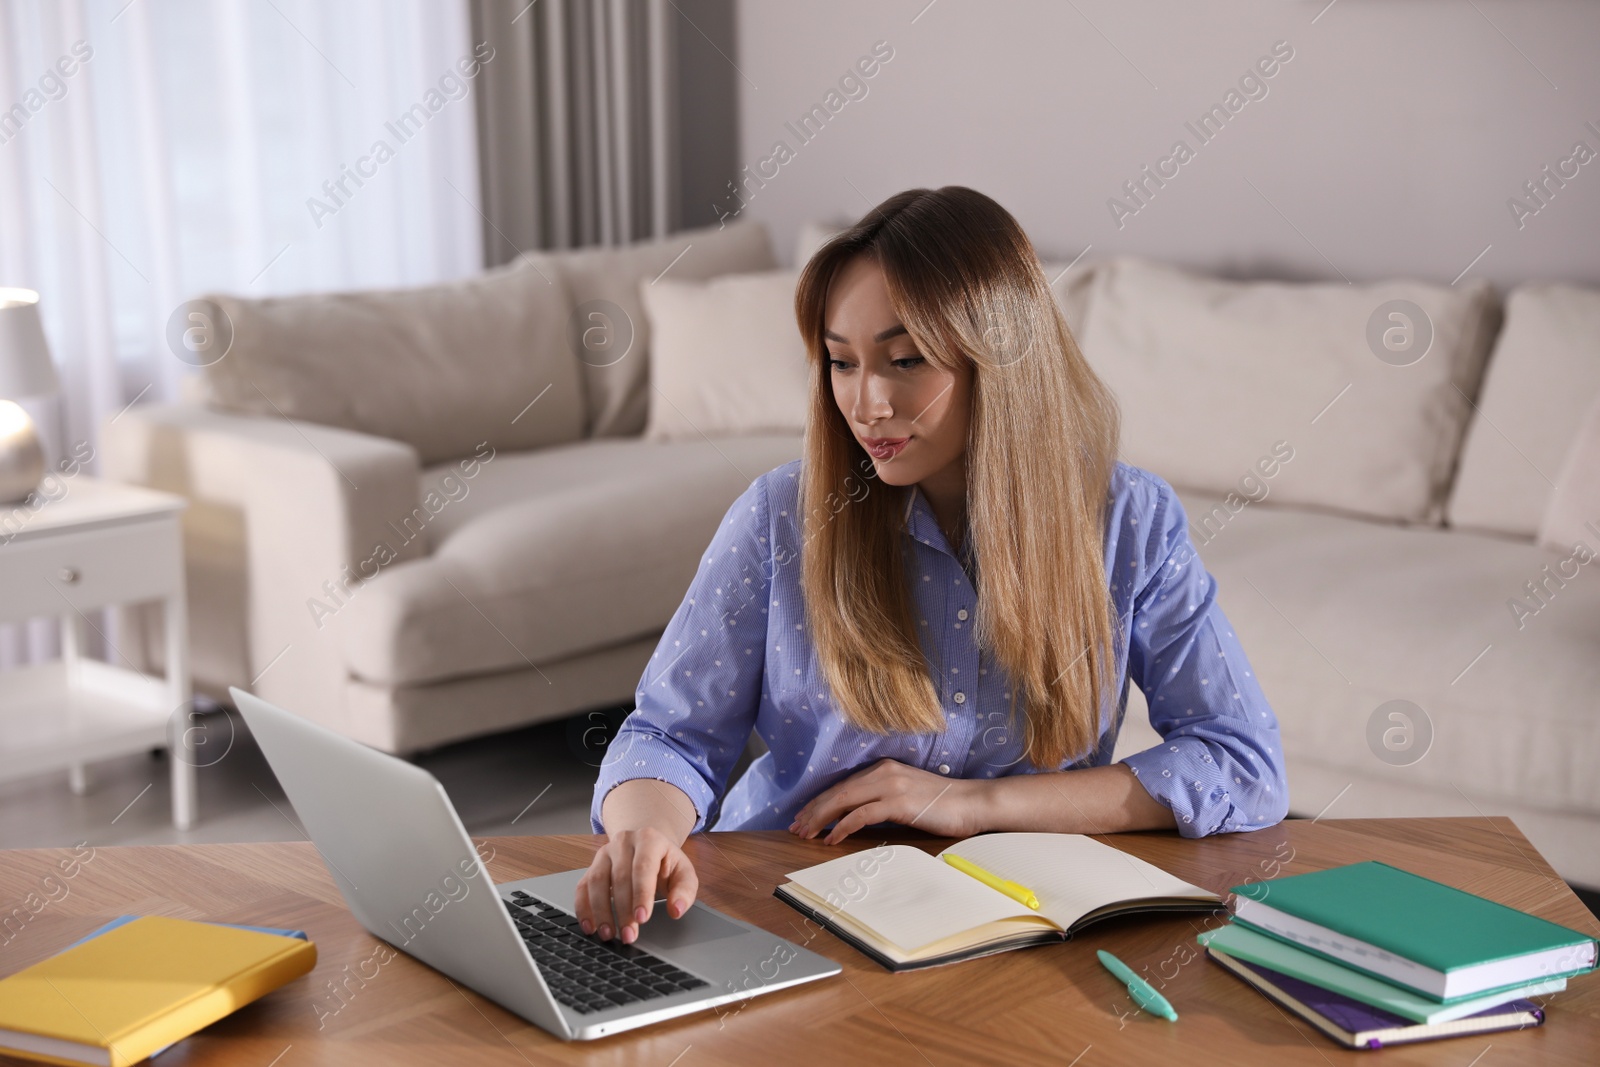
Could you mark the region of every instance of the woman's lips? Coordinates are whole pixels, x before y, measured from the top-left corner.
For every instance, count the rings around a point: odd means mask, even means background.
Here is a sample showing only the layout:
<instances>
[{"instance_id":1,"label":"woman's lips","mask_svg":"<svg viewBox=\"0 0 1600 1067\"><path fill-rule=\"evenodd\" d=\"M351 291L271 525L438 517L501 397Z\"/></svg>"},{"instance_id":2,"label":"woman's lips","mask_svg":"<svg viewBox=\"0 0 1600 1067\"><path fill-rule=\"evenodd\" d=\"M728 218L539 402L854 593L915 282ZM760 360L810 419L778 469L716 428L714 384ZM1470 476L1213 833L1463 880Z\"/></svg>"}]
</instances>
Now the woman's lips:
<instances>
[{"instance_id":1,"label":"woman's lips","mask_svg":"<svg viewBox=\"0 0 1600 1067\"><path fill-rule=\"evenodd\" d=\"M865 438L863 442L864 446L875 459L886 460L894 458L909 442L910 438L884 439Z\"/></svg>"}]
</instances>

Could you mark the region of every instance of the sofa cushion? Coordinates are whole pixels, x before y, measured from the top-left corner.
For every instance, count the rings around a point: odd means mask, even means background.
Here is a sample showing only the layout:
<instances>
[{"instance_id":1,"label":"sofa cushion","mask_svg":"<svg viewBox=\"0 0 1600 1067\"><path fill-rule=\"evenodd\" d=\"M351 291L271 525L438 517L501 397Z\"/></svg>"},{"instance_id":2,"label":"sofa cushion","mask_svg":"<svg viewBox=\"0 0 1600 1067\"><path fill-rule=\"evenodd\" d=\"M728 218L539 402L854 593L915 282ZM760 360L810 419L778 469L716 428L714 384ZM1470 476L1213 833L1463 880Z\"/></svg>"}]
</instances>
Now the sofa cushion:
<instances>
[{"instance_id":1,"label":"sofa cushion","mask_svg":"<svg viewBox=\"0 0 1600 1067\"><path fill-rule=\"evenodd\" d=\"M1218 581L1218 597L1280 722L1285 754L1347 771L1354 778L1392 774L1456 797L1456 784L1478 797L1496 797L1553 810L1600 815L1600 717L1594 714L1594 693L1600 689L1600 657L1594 656L1596 619L1600 619L1600 579L1553 580L1560 558L1526 543L1447 529L1379 523L1268 502L1227 507L1215 495L1179 490L1200 560ZM1380 706L1396 698L1415 702L1431 722L1432 741L1424 757L1401 768L1389 764L1368 743L1368 726ZM1543 604L1525 594L1526 583L1549 580ZM1297 811L1314 811L1330 797L1295 799Z\"/></svg>"},{"instance_id":2,"label":"sofa cushion","mask_svg":"<svg viewBox=\"0 0 1600 1067\"><path fill-rule=\"evenodd\" d=\"M766 227L758 220L740 219L726 225L684 230L662 239L621 246L525 253L516 263L535 263L564 281L573 305L565 325L571 353L577 360L584 384L586 435L593 437L638 436L645 428L651 391L649 373L650 325L642 304L639 286L661 277L702 280L726 273L769 270L777 266Z\"/></svg>"},{"instance_id":3,"label":"sofa cushion","mask_svg":"<svg viewBox=\"0 0 1600 1067\"><path fill-rule=\"evenodd\" d=\"M1536 543L1542 548L1566 554L1582 543L1590 553L1600 553L1600 394L1596 395L1579 426L1561 466L1539 527Z\"/></svg>"},{"instance_id":4,"label":"sofa cushion","mask_svg":"<svg viewBox=\"0 0 1600 1067\"><path fill-rule=\"evenodd\" d=\"M661 631L680 605L701 558L728 506L759 475L801 455L800 435L772 435L708 442L655 443L634 439L588 441L533 452L496 454L464 480L455 464L424 472L421 490L448 498L422 530L432 549L427 558L392 564L357 589L327 625L336 633L352 676L388 685L410 685L498 670L523 670Z\"/></svg>"},{"instance_id":5,"label":"sofa cushion","mask_svg":"<svg viewBox=\"0 0 1600 1067\"><path fill-rule=\"evenodd\" d=\"M1449 521L1455 525L1532 537L1536 534L1560 466L1587 408L1600 394L1600 288L1538 283L1513 288L1506 302L1505 323L1492 353L1475 414L1468 430L1449 507Z\"/></svg>"},{"instance_id":6,"label":"sofa cushion","mask_svg":"<svg viewBox=\"0 0 1600 1067\"><path fill-rule=\"evenodd\" d=\"M224 357L204 368L209 403L218 409L332 425L412 444L425 464L465 456L486 440L499 449L537 448L578 439L582 432L582 405L578 363L566 344L567 294L559 275L518 266L494 269L464 280L413 289L338 292L254 299L225 295L209 296L231 324L232 342Z\"/></svg>"},{"instance_id":7,"label":"sofa cushion","mask_svg":"<svg viewBox=\"0 0 1600 1067\"><path fill-rule=\"evenodd\" d=\"M1280 499L1397 520L1438 522L1462 431L1494 324L1495 306L1488 283L1479 281L1454 288L1409 281L1362 285L1227 281L1202 277L1167 265L1124 256L1097 269L1082 346L1090 363L1117 394L1123 413L1123 459L1159 473L1175 486L1225 493L1281 440L1296 452L1274 490ZM1417 305L1432 323L1431 345L1412 363L1380 357L1369 336L1382 333L1383 304L1399 299Z\"/></svg>"},{"instance_id":8,"label":"sofa cushion","mask_svg":"<svg viewBox=\"0 0 1600 1067\"><path fill-rule=\"evenodd\" d=\"M751 433L803 433L809 399L809 371L805 348L794 314L796 271L780 270L725 275L706 281L664 279L640 285L651 332L649 420L643 436L652 441L688 440Z\"/></svg>"}]
</instances>

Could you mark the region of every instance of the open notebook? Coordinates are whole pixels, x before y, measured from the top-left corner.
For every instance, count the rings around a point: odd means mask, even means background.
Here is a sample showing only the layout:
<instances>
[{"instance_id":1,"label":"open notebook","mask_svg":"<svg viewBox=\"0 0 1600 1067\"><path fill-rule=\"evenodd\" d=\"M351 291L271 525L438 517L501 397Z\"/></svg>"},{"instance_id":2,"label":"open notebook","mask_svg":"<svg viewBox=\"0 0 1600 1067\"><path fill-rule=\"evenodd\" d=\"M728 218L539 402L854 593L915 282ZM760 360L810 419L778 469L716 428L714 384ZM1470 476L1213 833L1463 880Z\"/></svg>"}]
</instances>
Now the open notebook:
<instances>
[{"instance_id":1,"label":"open notebook","mask_svg":"<svg viewBox=\"0 0 1600 1067\"><path fill-rule=\"evenodd\" d=\"M945 849L993 874L1031 889L1040 905L1037 911L912 845L883 845L790 873L774 894L894 972L942 964L1022 947L1065 940L1086 924L1111 916L1147 911L1218 911L1225 908L1223 897L1178 878L1145 861L1083 835L1044 833L989 833L965 839Z\"/></svg>"}]
</instances>

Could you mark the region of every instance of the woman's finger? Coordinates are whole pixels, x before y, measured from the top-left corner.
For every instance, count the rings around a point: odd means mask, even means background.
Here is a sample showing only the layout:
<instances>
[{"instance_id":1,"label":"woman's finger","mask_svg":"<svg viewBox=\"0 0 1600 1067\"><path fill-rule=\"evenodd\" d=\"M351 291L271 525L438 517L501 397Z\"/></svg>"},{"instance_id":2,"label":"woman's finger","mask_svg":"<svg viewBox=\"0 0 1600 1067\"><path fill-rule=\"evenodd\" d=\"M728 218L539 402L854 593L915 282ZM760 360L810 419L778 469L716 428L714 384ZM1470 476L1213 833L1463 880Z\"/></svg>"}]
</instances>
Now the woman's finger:
<instances>
[{"instance_id":1,"label":"woman's finger","mask_svg":"<svg viewBox=\"0 0 1600 1067\"><path fill-rule=\"evenodd\" d=\"M668 914L674 918L681 917L689 908L697 897L699 885L698 878L691 861L679 849L667 857L668 867L664 884L668 903Z\"/></svg>"},{"instance_id":2,"label":"woman's finger","mask_svg":"<svg viewBox=\"0 0 1600 1067\"><path fill-rule=\"evenodd\" d=\"M824 839L825 844L837 844L854 832L865 826L878 822L893 821L889 805L880 801L874 801L858 807L842 816Z\"/></svg>"},{"instance_id":3,"label":"woman's finger","mask_svg":"<svg viewBox=\"0 0 1600 1067\"><path fill-rule=\"evenodd\" d=\"M801 828L802 835L808 838L818 836L829 822L839 818L848 812L862 805L881 799L881 792L869 783L856 783L846 782L835 788L831 795L819 798L813 802L815 806L806 823Z\"/></svg>"},{"instance_id":4,"label":"woman's finger","mask_svg":"<svg viewBox=\"0 0 1600 1067\"><path fill-rule=\"evenodd\" d=\"M587 883L589 876L587 872L580 879L575 888L573 913L580 920L580 925L590 922L589 914L588 889Z\"/></svg>"},{"instance_id":5,"label":"woman's finger","mask_svg":"<svg viewBox=\"0 0 1600 1067\"><path fill-rule=\"evenodd\" d=\"M618 933L627 944L637 937L639 925L648 919L652 912L657 885L666 851L665 843L652 835L640 841L636 846L630 870L629 888L628 892L618 891L616 897L619 908L618 918L622 926ZM626 907L626 914L620 913Z\"/></svg>"},{"instance_id":6,"label":"woman's finger","mask_svg":"<svg viewBox=\"0 0 1600 1067\"><path fill-rule=\"evenodd\" d=\"M634 894L633 862L637 849L638 834L628 834L624 848L614 851L612 855L611 894L615 923L611 933L620 940L624 930L633 919L632 915Z\"/></svg>"},{"instance_id":7,"label":"woman's finger","mask_svg":"<svg viewBox=\"0 0 1600 1067\"><path fill-rule=\"evenodd\" d=\"M906 765L885 756L867 768L858 771L815 796L798 811L790 829L805 837L815 836L830 821L843 813L872 800L886 797Z\"/></svg>"},{"instance_id":8,"label":"woman's finger","mask_svg":"<svg viewBox=\"0 0 1600 1067\"><path fill-rule=\"evenodd\" d=\"M585 933L595 933L603 927L608 929L611 922L611 878L612 862L610 853L614 846L610 841L597 854L583 883L586 889L588 925L582 927Z\"/></svg>"}]
</instances>

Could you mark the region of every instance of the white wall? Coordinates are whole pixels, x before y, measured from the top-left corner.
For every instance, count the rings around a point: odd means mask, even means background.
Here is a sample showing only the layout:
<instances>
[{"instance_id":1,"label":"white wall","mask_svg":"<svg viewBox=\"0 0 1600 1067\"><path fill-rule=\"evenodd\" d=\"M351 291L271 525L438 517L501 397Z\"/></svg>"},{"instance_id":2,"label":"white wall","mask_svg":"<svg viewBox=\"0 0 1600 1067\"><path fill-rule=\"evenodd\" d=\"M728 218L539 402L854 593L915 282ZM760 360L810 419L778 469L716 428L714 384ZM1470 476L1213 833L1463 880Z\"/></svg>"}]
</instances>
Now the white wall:
<instances>
[{"instance_id":1,"label":"white wall","mask_svg":"<svg viewBox=\"0 0 1600 1067\"><path fill-rule=\"evenodd\" d=\"M1448 283L1468 269L1503 288L1534 277L1600 283L1600 158L1588 162L1519 228L1506 203L1548 165L1554 170L1579 141L1600 153L1600 3L1571 0L1322 0L1209 0L1205 3L1096 0L935 0L738 1L736 79L740 92L740 162L753 172L781 139L794 157L768 165L765 187L749 186L743 213L768 221L784 258L803 219L853 220L883 198L906 187L966 184L989 194L1019 218L1045 259L1137 254L1233 275L1363 280L1408 276ZM1223 97L1278 40L1293 48L1290 58L1206 145L1185 127ZM808 144L786 126L811 109L879 39L894 53ZM1120 228L1106 205L1147 164L1153 169L1181 137L1195 154ZM730 190L719 210L742 210Z\"/></svg>"}]
</instances>

